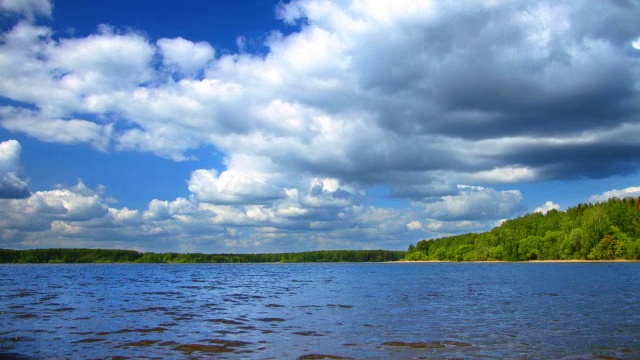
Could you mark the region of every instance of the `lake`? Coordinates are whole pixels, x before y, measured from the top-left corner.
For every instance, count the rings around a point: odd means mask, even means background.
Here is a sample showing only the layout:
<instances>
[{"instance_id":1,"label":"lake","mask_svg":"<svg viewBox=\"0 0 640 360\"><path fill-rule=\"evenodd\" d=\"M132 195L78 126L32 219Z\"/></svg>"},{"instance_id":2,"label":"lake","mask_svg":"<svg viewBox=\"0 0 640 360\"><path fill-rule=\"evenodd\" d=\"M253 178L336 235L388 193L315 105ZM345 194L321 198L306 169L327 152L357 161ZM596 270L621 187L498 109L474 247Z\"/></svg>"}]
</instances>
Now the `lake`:
<instances>
[{"instance_id":1,"label":"lake","mask_svg":"<svg viewBox=\"0 0 640 360\"><path fill-rule=\"evenodd\" d=\"M19 358L222 358L295 359L330 358L537 358L640 358L640 263L387 263L347 264L210 264L0 265L0 339L4 339L0 356Z\"/></svg>"}]
</instances>

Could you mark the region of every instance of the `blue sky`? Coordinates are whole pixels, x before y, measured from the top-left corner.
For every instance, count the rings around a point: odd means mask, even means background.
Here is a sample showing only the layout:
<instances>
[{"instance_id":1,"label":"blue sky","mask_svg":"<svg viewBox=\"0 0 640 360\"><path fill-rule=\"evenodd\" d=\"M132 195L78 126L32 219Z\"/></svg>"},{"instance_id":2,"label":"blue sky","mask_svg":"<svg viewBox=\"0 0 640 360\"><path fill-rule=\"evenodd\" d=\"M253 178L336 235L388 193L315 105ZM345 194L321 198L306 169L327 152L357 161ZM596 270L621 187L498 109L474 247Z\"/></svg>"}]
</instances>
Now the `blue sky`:
<instances>
[{"instance_id":1,"label":"blue sky","mask_svg":"<svg viewBox=\"0 0 640 360\"><path fill-rule=\"evenodd\" d=\"M487 230L504 220L535 211L547 211L615 197L640 196L640 8L635 2L531 1L476 1L453 3L425 1L183 1L92 1L0 0L0 244L0 248L85 247L138 249L142 251L261 252L327 249L403 249L420 239Z\"/></svg>"},{"instance_id":2,"label":"blue sky","mask_svg":"<svg viewBox=\"0 0 640 360\"><path fill-rule=\"evenodd\" d=\"M204 40L220 51L237 52L236 38L240 36L256 41L256 47L261 46L265 36L274 30L286 32L292 31L293 27L285 25L275 17L275 11L278 1L243 1L221 0L212 5L211 1L191 0L184 1L178 6L172 1L155 1L151 7L150 2L118 0L97 3L93 1L81 0L66 0L64 1L55 1L51 22L52 28L61 33L71 33L75 36L86 36L95 32L98 24L109 24L123 29L127 28L145 33L150 39L182 37L196 42Z\"/></svg>"}]
</instances>

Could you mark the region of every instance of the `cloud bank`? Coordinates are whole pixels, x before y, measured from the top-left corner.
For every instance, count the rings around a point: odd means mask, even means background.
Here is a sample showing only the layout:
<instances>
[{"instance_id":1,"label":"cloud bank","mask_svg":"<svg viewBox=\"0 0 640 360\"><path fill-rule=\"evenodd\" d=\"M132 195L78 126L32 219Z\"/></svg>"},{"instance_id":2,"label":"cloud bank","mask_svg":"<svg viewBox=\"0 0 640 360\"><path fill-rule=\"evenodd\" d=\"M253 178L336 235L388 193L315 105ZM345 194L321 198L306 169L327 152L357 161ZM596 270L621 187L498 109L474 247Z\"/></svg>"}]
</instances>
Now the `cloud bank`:
<instances>
[{"instance_id":1,"label":"cloud bank","mask_svg":"<svg viewBox=\"0 0 640 360\"><path fill-rule=\"evenodd\" d=\"M55 7L47 1L16 2L3 0L0 9L23 17L0 36L0 96L13 102L0 106L0 127L42 140L66 144L86 143L99 151L143 151L178 161L189 160L188 151L212 145L226 156L225 168L213 169L205 163L187 179L190 199L154 199L147 210L116 210L104 205L103 223L115 224L125 217L143 233L177 235L188 226L195 242L217 241L220 246L282 244L295 238L314 238L313 246L360 247L364 244L388 245L416 236L481 229L496 221L524 211L522 194L516 189L497 190L517 183L588 177L599 178L635 172L640 162L640 53L638 49L640 6L630 2L536 1L483 1L451 2L425 1L293 1L279 5L276 14L294 30L288 35L273 31L265 43L265 54L220 52L207 43L177 37L154 39L135 31L99 25L95 33L82 38L55 34L45 21ZM377 186L388 188L391 196L408 200L411 205L403 209L377 207L367 202L367 190ZM56 229L82 229L86 222L56 215ZM24 207L18 213L26 213L39 207Z\"/></svg>"}]
</instances>

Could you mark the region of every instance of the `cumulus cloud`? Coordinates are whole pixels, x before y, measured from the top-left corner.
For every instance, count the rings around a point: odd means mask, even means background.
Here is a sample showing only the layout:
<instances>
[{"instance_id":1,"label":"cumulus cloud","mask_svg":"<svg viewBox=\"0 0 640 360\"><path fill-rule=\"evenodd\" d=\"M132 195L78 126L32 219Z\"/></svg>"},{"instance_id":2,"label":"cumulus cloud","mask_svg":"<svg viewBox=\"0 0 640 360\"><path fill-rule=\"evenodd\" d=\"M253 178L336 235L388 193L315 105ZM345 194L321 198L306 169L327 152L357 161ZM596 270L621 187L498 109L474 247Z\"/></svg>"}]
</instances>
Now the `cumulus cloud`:
<instances>
[{"instance_id":1,"label":"cumulus cloud","mask_svg":"<svg viewBox=\"0 0 640 360\"><path fill-rule=\"evenodd\" d=\"M143 214L143 220L167 220L173 218L174 216L187 215L193 213L197 210L197 206L194 202L184 198L178 198L173 201L162 201L154 198L148 205L148 209Z\"/></svg>"},{"instance_id":2,"label":"cumulus cloud","mask_svg":"<svg viewBox=\"0 0 640 360\"><path fill-rule=\"evenodd\" d=\"M348 206L358 201L360 191L347 185L341 184L339 180L333 178L317 179L311 179L307 194L301 199L302 204L308 207L343 207Z\"/></svg>"},{"instance_id":3,"label":"cumulus cloud","mask_svg":"<svg viewBox=\"0 0 640 360\"><path fill-rule=\"evenodd\" d=\"M258 158L237 156L227 160L227 169L219 173L214 169L203 169L197 170L192 173L188 183L188 188L200 201L221 204L255 204L269 201L285 197L278 175L268 171L271 164L269 160Z\"/></svg>"},{"instance_id":4,"label":"cumulus cloud","mask_svg":"<svg viewBox=\"0 0 640 360\"><path fill-rule=\"evenodd\" d=\"M454 195L449 195L441 197L438 201L426 204L425 207L426 212L436 219L454 220L469 220L480 219L485 220L494 219L498 219L512 216L523 210L523 203L522 194L517 190L510 190L498 191L493 189L476 186L458 185L458 193Z\"/></svg>"},{"instance_id":5,"label":"cumulus cloud","mask_svg":"<svg viewBox=\"0 0 640 360\"><path fill-rule=\"evenodd\" d=\"M19 142L15 140L7 140L9 141L0 142L0 199L13 198L23 198L29 196L28 185L29 179L23 175L22 167L20 161L21 146Z\"/></svg>"},{"instance_id":6,"label":"cumulus cloud","mask_svg":"<svg viewBox=\"0 0 640 360\"><path fill-rule=\"evenodd\" d=\"M109 145L111 132L113 127L111 124L105 125L101 125L90 121L79 119L52 119L41 116L41 114L35 111L8 107L0 108L0 123L6 130L27 132L32 136L42 141L67 144L84 143L90 144L95 148L103 151L107 149Z\"/></svg>"},{"instance_id":7,"label":"cumulus cloud","mask_svg":"<svg viewBox=\"0 0 640 360\"><path fill-rule=\"evenodd\" d=\"M208 43L204 42L193 43L180 37L172 39L163 38L157 41L161 53L165 64L170 67L175 67L177 71L187 74L195 74L202 69L213 59L215 52L213 48Z\"/></svg>"},{"instance_id":8,"label":"cumulus cloud","mask_svg":"<svg viewBox=\"0 0 640 360\"><path fill-rule=\"evenodd\" d=\"M103 202L99 195L87 187L80 181L78 184L72 187L55 189L54 190L33 192L27 199L2 200L2 219L0 223L2 229L19 229L29 231L48 229L54 221L73 222L81 222L105 216L108 212L108 208Z\"/></svg>"},{"instance_id":9,"label":"cumulus cloud","mask_svg":"<svg viewBox=\"0 0 640 360\"><path fill-rule=\"evenodd\" d=\"M615 198L623 199L627 197L640 197L640 187L629 187L624 189L615 189L607 191L601 194L592 195L589 199L589 202L594 203L607 201L608 199Z\"/></svg>"}]
</instances>

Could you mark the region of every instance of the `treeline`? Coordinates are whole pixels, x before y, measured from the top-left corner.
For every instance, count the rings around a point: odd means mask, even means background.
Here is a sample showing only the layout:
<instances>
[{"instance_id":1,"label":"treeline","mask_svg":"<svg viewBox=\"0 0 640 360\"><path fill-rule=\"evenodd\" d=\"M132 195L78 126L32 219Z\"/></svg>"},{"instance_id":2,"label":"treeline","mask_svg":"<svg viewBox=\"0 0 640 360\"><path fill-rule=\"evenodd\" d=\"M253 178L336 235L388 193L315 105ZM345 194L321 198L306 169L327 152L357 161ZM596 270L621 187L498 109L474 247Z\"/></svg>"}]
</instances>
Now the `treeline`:
<instances>
[{"instance_id":1,"label":"treeline","mask_svg":"<svg viewBox=\"0 0 640 360\"><path fill-rule=\"evenodd\" d=\"M544 215L540 213L534 213L506 222L488 232L467 234L431 240L421 240L415 245L410 245L405 260L483 261L491 260L506 261L554 260L612 260L619 259L640 260L640 199L629 198L623 199L614 198L602 203L592 204L581 204L566 211L551 210Z\"/></svg>"},{"instance_id":2,"label":"treeline","mask_svg":"<svg viewBox=\"0 0 640 360\"><path fill-rule=\"evenodd\" d=\"M0 249L0 263L108 263L135 262L139 260L142 254L133 250L85 249L46 249L16 250Z\"/></svg>"},{"instance_id":3,"label":"treeline","mask_svg":"<svg viewBox=\"0 0 640 360\"><path fill-rule=\"evenodd\" d=\"M278 262L285 263L316 262L375 262L396 261L404 258L407 252L401 251L373 250L335 250L292 253L248 254L213 254L191 253L184 254L180 253L142 253L131 250L85 249L48 249L14 250L0 249L0 263L274 263Z\"/></svg>"}]
</instances>

